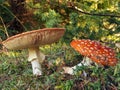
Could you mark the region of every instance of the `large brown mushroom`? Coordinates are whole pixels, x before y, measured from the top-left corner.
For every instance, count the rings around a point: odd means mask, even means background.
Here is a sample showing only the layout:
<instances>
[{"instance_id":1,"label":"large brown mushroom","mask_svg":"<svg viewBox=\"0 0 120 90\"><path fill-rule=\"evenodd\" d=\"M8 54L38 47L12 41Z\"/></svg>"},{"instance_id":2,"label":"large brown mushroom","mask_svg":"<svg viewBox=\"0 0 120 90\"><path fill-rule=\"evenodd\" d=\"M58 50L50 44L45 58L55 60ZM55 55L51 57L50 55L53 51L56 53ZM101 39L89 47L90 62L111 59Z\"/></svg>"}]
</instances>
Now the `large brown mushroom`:
<instances>
[{"instance_id":1,"label":"large brown mushroom","mask_svg":"<svg viewBox=\"0 0 120 90\"><path fill-rule=\"evenodd\" d=\"M13 36L2 42L2 43L4 46L5 47L8 49L13 50L17 50L26 49L27 47L29 54L28 61L30 61L32 65L33 70L33 74L38 76L43 74L42 73L41 67L39 62L41 62L45 57L45 55L40 52L39 47L39 46L49 44L51 44L57 41L64 35L65 29L63 28L44 28L46 29L42 29L30 31L20 34Z\"/></svg>"},{"instance_id":2,"label":"large brown mushroom","mask_svg":"<svg viewBox=\"0 0 120 90\"><path fill-rule=\"evenodd\" d=\"M103 46L100 42L92 40L87 39L85 40L86 39L83 39L79 40L74 40L70 43L71 47L72 47L82 55L86 57L87 58L84 58L82 62L77 65L78 66L87 65L87 66L91 64L92 62L92 61L98 64L105 66L112 66L116 65L117 61L116 55L114 50L112 48L105 46ZM66 67L62 68L65 70L65 73L73 74L73 69L76 69L76 66L72 66L74 67Z\"/></svg>"}]
</instances>

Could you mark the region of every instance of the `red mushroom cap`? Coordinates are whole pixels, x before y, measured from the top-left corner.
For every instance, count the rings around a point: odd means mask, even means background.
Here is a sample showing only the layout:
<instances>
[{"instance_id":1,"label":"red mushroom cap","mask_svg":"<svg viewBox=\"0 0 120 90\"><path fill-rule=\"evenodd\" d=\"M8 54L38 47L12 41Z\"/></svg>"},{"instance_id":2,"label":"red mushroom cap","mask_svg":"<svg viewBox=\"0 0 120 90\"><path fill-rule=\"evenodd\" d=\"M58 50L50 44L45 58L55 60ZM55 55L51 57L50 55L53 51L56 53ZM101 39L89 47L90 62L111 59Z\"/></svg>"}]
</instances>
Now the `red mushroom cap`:
<instances>
[{"instance_id":1,"label":"red mushroom cap","mask_svg":"<svg viewBox=\"0 0 120 90\"><path fill-rule=\"evenodd\" d=\"M99 64L101 64L107 66L112 66L116 65L117 61L117 58L116 58L114 50L106 46L101 45L100 42L91 40L88 39L88 40L81 39L83 40L73 40L70 44L74 49L83 55L88 57L95 62Z\"/></svg>"}]
</instances>

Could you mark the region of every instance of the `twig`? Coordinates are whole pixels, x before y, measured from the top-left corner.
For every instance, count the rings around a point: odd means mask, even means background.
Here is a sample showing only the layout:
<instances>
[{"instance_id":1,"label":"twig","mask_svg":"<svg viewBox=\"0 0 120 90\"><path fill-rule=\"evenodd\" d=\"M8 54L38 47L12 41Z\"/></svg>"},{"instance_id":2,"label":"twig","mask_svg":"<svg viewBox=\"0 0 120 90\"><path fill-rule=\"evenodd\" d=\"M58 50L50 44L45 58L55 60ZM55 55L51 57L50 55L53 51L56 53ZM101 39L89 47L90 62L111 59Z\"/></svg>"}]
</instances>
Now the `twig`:
<instances>
[{"instance_id":1,"label":"twig","mask_svg":"<svg viewBox=\"0 0 120 90\"><path fill-rule=\"evenodd\" d=\"M68 7L72 8L80 12L81 13L88 15L97 16L107 16L120 18L120 15L108 14L104 14L92 13L86 12L74 5L74 3L68 1L68 5L69 3ZM41 8L36 8L31 6L28 4L29 7L35 9L39 9Z\"/></svg>"},{"instance_id":2,"label":"twig","mask_svg":"<svg viewBox=\"0 0 120 90\"><path fill-rule=\"evenodd\" d=\"M25 30L26 31L27 31L26 27L25 27L17 17L17 16L14 15L9 9L2 5L1 6L7 10L10 14L16 18L16 19L22 26Z\"/></svg>"},{"instance_id":3,"label":"twig","mask_svg":"<svg viewBox=\"0 0 120 90\"><path fill-rule=\"evenodd\" d=\"M6 27L3 20L1 16L0 17L0 18L2 22L4 29L4 31L7 36L8 39L9 35L7 31Z\"/></svg>"},{"instance_id":4,"label":"twig","mask_svg":"<svg viewBox=\"0 0 120 90\"><path fill-rule=\"evenodd\" d=\"M80 12L81 13L94 16L107 16L120 18L120 15L108 14L104 14L92 13L86 12L76 6L73 6L72 8Z\"/></svg>"}]
</instances>

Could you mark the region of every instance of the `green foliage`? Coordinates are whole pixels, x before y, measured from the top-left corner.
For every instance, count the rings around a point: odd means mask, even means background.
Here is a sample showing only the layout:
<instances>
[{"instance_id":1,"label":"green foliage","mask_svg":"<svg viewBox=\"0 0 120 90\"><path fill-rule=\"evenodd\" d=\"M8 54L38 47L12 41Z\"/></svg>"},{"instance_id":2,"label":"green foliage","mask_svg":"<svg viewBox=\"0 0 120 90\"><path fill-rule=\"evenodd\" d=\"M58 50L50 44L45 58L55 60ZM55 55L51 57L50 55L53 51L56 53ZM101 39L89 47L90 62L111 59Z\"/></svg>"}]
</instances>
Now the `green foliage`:
<instances>
[{"instance_id":1,"label":"green foliage","mask_svg":"<svg viewBox=\"0 0 120 90\"><path fill-rule=\"evenodd\" d=\"M28 6L27 10L32 9L34 9L33 14L34 12L34 17L38 23L39 24L38 28L49 27L64 27L66 28L66 32L63 38L66 43L69 43L73 38L77 38L82 39L82 38L89 39L105 41L111 41L115 42L120 41L116 35L117 34L119 34L119 25L120 21L118 18L114 17L99 16L95 15L90 15L79 13L79 11L73 10L72 9L68 7L68 2L64 0L60 2L52 0L53 1L48 1L46 0L42 2L37 2L31 1L27 2L26 6ZM80 0L72 2L70 3L76 6L85 12L87 12L93 14L112 14L117 15L119 12L119 0L112 1L108 0L102 1L104 0L97 1L91 0L79 1ZM2 13L1 14L2 19L3 17L4 22L11 22L13 17L14 17L9 10L9 4L5 1L3 0L0 6L1 7L0 9ZM4 32L2 33L2 37L6 37L3 34ZM18 33L14 31L12 31L15 33ZM10 31L9 33L11 33ZM8 9L5 9L6 8Z\"/></svg>"},{"instance_id":2,"label":"green foliage","mask_svg":"<svg viewBox=\"0 0 120 90\"><path fill-rule=\"evenodd\" d=\"M62 82L60 86L56 86L55 89L60 90L71 90L73 85L73 80L68 80L64 82Z\"/></svg>"},{"instance_id":3,"label":"green foliage","mask_svg":"<svg viewBox=\"0 0 120 90\"><path fill-rule=\"evenodd\" d=\"M13 17L8 10L6 10L10 7L6 4L0 4L0 13L1 11L0 16L3 18L4 22L5 23L6 23L10 22L13 18ZM7 8L7 9L6 9L6 8Z\"/></svg>"},{"instance_id":4,"label":"green foliage","mask_svg":"<svg viewBox=\"0 0 120 90\"><path fill-rule=\"evenodd\" d=\"M45 62L49 62L42 65L43 73L43 75L39 77L36 77L32 75L32 70L30 62L27 61L27 54L29 54L25 51L19 52L21 51L14 51L16 52L11 51L10 50L8 54L4 53L0 54L0 77L3 77L1 78L0 79L0 89L4 89L5 90L9 89L14 90L12 89L22 90L31 89L29 90L36 89L42 89L61 90L68 90L85 89L83 90L97 89L97 90L105 88L109 90L111 89L109 88L115 88L119 89L120 87L120 66L119 62L116 66L112 67L106 69L102 67L99 67L95 65L88 67L85 66L79 67L75 70L75 74L74 76L68 75L61 73L62 71L63 63L61 62L65 62L68 65L72 65L72 66L80 62L81 59L82 61L82 57L78 57L78 53L74 52L68 45L67 48L65 44L63 47L61 42L57 43L50 46L41 47L40 50L45 54L49 56ZM54 64L57 62L59 64ZM57 61L60 60L60 62Z\"/></svg>"},{"instance_id":5,"label":"green foliage","mask_svg":"<svg viewBox=\"0 0 120 90\"><path fill-rule=\"evenodd\" d=\"M45 90L43 89L50 90L105 90L110 90L114 89L115 90L120 89L120 67L119 60L117 65L113 67L106 69L102 67L98 67L95 65L88 67L83 66L78 68L74 71L75 75L74 76L68 75L62 73L62 67L66 65L67 66L73 66L81 61L83 58L82 56L70 47L70 41L74 39L89 39L101 41L106 43L111 47L116 49L118 61L120 58L120 54L119 50L115 45L116 42L120 42L120 21L119 17L114 17L119 15L120 11L120 0L69 0L72 2L68 2L68 0L45 0L41 1L33 0L27 0L26 4L26 8L28 12L28 14L31 13L29 17L35 20L35 23L33 23L32 28L28 28L26 29L31 30L48 27L49 28L55 27L59 27L66 28L66 31L64 36L60 41L49 46L40 47L40 50L46 54L47 59L42 66L43 68L43 75L40 77L36 77L32 75L31 64L27 60L27 51L10 51L7 53L0 53L0 89L3 90ZM13 13L11 9L11 5L5 0L0 0L0 16L3 20L0 20L0 36L3 39L7 39L6 34L5 27L10 35L12 33L16 34L19 33L15 30L11 30L8 28L13 19L17 17ZM72 6L79 7L80 11L74 9ZM23 20L28 17L28 16L20 16ZM22 27L30 27L25 24L24 23ZM114 16L108 16L112 14ZM17 19L20 23L19 19Z\"/></svg>"},{"instance_id":6,"label":"green foliage","mask_svg":"<svg viewBox=\"0 0 120 90\"><path fill-rule=\"evenodd\" d=\"M60 21L61 23L60 15L53 10L50 9L49 11L42 14L41 17L42 15L42 20L45 21L45 26L49 28L52 27L59 27Z\"/></svg>"}]
</instances>

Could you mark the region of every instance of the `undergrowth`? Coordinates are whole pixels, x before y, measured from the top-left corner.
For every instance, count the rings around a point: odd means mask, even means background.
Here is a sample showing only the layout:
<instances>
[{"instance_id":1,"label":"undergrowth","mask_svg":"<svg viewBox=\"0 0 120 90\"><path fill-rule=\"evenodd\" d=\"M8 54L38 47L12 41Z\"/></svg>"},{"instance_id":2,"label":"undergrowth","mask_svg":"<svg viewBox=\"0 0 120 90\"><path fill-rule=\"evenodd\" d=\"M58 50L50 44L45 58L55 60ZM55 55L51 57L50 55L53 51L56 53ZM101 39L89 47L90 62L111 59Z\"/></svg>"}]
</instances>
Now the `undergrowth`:
<instances>
[{"instance_id":1,"label":"undergrowth","mask_svg":"<svg viewBox=\"0 0 120 90\"><path fill-rule=\"evenodd\" d=\"M64 74L62 68L64 66L73 66L78 63L82 60L82 56L81 56L72 49L69 45L63 44L59 42L58 44L54 44L50 46L48 46L40 47L40 49L46 56L47 57L45 61L43 62L42 67L43 75L39 77L37 77L32 74L32 70L31 63L27 61L28 54L27 50L19 51L11 51L5 52L0 54L0 90L119 90L120 88L120 63L113 67L110 67L106 69L102 67L99 67L95 65L88 67L85 66L79 67L75 70L75 75L71 76L73 75ZM118 52L118 58L120 57Z\"/></svg>"}]
</instances>

